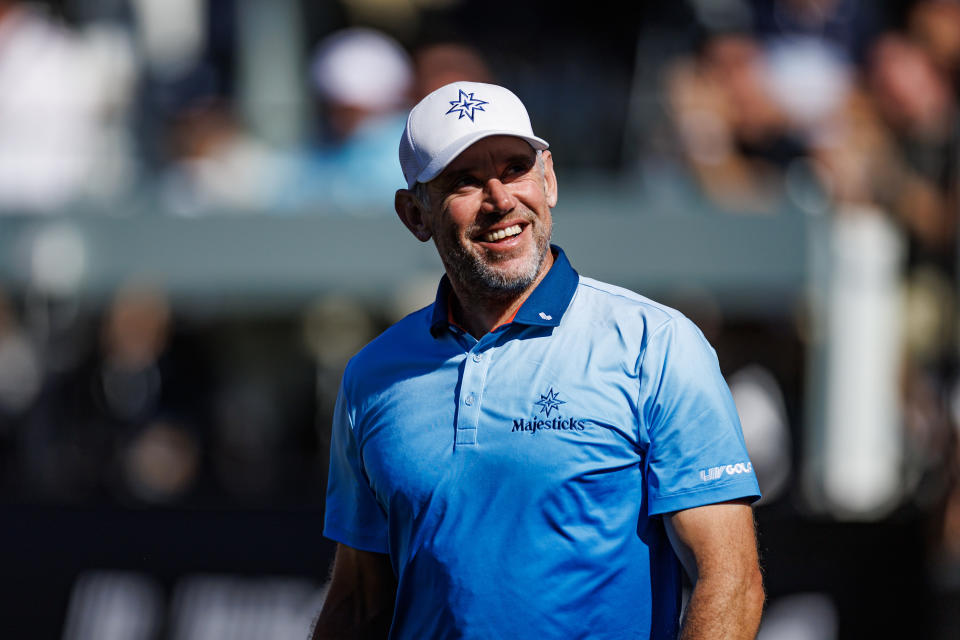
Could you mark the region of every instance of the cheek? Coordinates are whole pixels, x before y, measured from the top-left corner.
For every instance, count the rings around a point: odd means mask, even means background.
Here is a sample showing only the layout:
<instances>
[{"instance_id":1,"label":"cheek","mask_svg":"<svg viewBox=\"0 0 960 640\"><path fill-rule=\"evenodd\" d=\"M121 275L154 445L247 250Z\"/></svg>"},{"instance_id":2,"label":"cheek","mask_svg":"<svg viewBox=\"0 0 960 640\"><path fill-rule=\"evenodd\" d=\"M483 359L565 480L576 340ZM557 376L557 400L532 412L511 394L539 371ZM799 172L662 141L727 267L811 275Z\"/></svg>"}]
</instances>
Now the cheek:
<instances>
[{"instance_id":1,"label":"cheek","mask_svg":"<svg viewBox=\"0 0 960 640\"><path fill-rule=\"evenodd\" d=\"M541 216L540 221L540 235L545 238L549 238L552 234L552 219L550 215Z\"/></svg>"},{"instance_id":2,"label":"cheek","mask_svg":"<svg viewBox=\"0 0 960 640\"><path fill-rule=\"evenodd\" d=\"M457 236L462 236L470 230L475 222L477 209L471 203L461 200L449 203L445 210L442 222L442 224L452 230L451 234Z\"/></svg>"},{"instance_id":3,"label":"cheek","mask_svg":"<svg viewBox=\"0 0 960 640\"><path fill-rule=\"evenodd\" d=\"M464 228L449 217L449 216L445 216L435 222L434 237L438 244L444 247L458 246L462 244L462 240L465 232Z\"/></svg>"},{"instance_id":4,"label":"cheek","mask_svg":"<svg viewBox=\"0 0 960 640\"><path fill-rule=\"evenodd\" d=\"M527 207L542 217L542 213L546 210L550 208L550 199L548 189L546 183L538 180L534 181L532 180L524 185L523 191L516 194L517 198Z\"/></svg>"}]
</instances>

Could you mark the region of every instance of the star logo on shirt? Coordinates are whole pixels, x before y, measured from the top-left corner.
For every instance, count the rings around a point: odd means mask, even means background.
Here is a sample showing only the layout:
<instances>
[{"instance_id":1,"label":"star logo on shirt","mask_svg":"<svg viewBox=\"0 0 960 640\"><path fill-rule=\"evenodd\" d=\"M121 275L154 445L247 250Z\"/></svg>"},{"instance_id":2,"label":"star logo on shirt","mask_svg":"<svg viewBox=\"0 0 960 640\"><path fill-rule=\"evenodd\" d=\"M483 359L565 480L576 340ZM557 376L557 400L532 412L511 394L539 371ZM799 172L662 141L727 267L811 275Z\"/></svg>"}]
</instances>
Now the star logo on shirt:
<instances>
[{"instance_id":1,"label":"star logo on shirt","mask_svg":"<svg viewBox=\"0 0 960 640\"><path fill-rule=\"evenodd\" d=\"M476 111L485 111L482 106L489 102L474 98L474 92L467 93L460 89L458 99L450 102L452 106L444 115L455 113L459 113L458 120L466 116L472 121L474 121L474 116Z\"/></svg>"},{"instance_id":2,"label":"star logo on shirt","mask_svg":"<svg viewBox=\"0 0 960 640\"><path fill-rule=\"evenodd\" d=\"M543 413L549 418L552 410L557 409L561 404L565 404L565 402L558 399L558 394L551 388L546 395L541 394L539 401L534 404L541 407L541 413Z\"/></svg>"}]
</instances>

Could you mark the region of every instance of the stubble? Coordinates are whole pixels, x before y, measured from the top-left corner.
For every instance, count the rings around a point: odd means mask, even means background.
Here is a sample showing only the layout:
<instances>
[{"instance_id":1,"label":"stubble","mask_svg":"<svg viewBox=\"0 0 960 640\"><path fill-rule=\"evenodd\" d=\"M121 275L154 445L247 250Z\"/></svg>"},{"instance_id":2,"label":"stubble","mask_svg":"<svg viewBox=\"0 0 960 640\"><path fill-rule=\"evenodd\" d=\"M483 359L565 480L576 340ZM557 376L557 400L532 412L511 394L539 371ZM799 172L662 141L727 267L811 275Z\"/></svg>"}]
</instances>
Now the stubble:
<instances>
[{"instance_id":1,"label":"stubble","mask_svg":"<svg viewBox=\"0 0 960 640\"><path fill-rule=\"evenodd\" d=\"M533 250L525 258L519 268L508 271L498 267L499 263L509 259L477 247L475 252L467 248L468 239L474 231L469 229L463 239L452 232L444 243L435 237L437 247L450 278L458 283L472 296L485 299L496 300L510 299L526 291L536 280L545 261L549 248L550 238L549 233L533 214L529 228L533 234L534 242Z\"/></svg>"}]
</instances>

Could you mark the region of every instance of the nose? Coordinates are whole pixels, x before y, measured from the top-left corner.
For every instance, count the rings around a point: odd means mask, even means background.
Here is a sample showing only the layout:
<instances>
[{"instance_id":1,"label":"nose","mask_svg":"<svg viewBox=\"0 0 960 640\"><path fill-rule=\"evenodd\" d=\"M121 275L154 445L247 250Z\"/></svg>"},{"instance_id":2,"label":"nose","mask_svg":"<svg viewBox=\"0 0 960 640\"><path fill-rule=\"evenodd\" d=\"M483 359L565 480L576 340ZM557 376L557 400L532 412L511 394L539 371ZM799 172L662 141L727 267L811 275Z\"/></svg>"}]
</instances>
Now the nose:
<instances>
[{"instance_id":1,"label":"nose","mask_svg":"<svg viewBox=\"0 0 960 640\"><path fill-rule=\"evenodd\" d=\"M500 180L496 178L492 178L486 182L484 189L484 200L482 206L483 213L497 213L502 214L507 213L513 210L517 203L516 199L513 195Z\"/></svg>"}]
</instances>

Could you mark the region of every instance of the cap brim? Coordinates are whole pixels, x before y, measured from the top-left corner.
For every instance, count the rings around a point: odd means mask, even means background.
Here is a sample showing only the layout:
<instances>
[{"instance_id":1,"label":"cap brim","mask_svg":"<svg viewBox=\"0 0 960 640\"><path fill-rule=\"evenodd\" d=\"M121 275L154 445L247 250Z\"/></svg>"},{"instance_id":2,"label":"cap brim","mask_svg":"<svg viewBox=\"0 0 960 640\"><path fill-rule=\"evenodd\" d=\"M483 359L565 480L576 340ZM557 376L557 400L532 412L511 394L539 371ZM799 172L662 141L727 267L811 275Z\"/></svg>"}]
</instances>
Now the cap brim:
<instances>
[{"instance_id":1,"label":"cap brim","mask_svg":"<svg viewBox=\"0 0 960 640\"><path fill-rule=\"evenodd\" d=\"M514 131L496 130L486 130L479 132L473 132L456 140L450 144L439 153L435 155L432 161L418 174L414 178L412 182L408 183L408 188L412 188L416 182L426 183L437 176L457 157L470 146L483 138L500 135L510 136L520 138L526 141L536 150L545 150L549 148L549 144L544 140L538 137L518 134Z\"/></svg>"}]
</instances>

